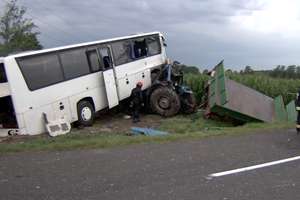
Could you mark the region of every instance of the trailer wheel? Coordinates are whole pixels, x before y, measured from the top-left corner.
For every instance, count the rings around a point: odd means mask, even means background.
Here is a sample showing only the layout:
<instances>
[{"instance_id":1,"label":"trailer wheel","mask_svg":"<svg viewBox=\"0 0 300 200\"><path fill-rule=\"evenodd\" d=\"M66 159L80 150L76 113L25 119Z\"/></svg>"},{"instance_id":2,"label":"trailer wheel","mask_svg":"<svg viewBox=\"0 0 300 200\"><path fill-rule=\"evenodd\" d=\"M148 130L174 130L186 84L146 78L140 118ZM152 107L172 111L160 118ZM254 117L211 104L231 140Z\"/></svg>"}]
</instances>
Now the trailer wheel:
<instances>
[{"instance_id":1,"label":"trailer wheel","mask_svg":"<svg viewBox=\"0 0 300 200\"><path fill-rule=\"evenodd\" d=\"M80 101L77 106L78 116L78 124L82 126L92 126L94 121L95 113L93 106L89 101Z\"/></svg>"},{"instance_id":2,"label":"trailer wheel","mask_svg":"<svg viewBox=\"0 0 300 200\"><path fill-rule=\"evenodd\" d=\"M150 97L150 106L153 112L163 116L168 117L175 115L179 112L181 103L180 104L180 99L176 92L170 88L166 87L159 87L153 91Z\"/></svg>"},{"instance_id":3,"label":"trailer wheel","mask_svg":"<svg viewBox=\"0 0 300 200\"><path fill-rule=\"evenodd\" d=\"M185 94L182 98L182 112L186 114L190 114L196 112L197 108L196 98L195 97L193 93L189 94Z\"/></svg>"}]
</instances>

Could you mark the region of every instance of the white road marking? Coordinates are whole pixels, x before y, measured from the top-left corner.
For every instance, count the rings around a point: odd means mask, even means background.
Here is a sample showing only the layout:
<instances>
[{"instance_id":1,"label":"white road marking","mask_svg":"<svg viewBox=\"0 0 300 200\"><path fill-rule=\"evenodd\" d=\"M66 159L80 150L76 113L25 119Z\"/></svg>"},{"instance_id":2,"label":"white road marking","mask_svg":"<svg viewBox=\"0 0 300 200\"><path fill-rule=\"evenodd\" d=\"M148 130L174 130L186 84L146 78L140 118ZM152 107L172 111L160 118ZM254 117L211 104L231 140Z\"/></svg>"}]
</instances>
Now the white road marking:
<instances>
[{"instance_id":1,"label":"white road marking","mask_svg":"<svg viewBox=\"0 0 300 200\"><path fill-rule=\"evenodd\" d=\"M275 165L276 165L293 161L298 160L300 160L300 156L296 156L296 157L289 158L276 161L274 161L262 164L246 167L232 170L210 174L209 177L212 178L224 176L234 174L243 172L257 169L261 168L268 167Z\"/></svg>"}]
</instances>

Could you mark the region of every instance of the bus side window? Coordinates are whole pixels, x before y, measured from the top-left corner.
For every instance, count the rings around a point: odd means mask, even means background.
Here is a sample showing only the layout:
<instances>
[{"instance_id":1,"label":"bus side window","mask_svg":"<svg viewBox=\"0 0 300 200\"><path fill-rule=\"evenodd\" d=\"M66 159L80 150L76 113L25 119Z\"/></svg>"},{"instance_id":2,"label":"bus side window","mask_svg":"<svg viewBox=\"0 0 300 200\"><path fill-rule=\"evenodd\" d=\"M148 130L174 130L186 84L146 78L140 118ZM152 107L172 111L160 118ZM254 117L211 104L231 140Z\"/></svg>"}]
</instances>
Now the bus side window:
<instances>
[{"instance_id":1,"label":"bus side window","mask_svg":"<svg viewBox=\"0 0 300 200\"><path fill-rule=\"evenodd\" d=\"M4 64L2 63L0 63L0 83L4 83L7 82L7 79L4 67Z\"/></svg>"},{"instance_id":2,"label":"bus side window","mask_svg":"<svg viewBox=\"0 0 300 200\"><path fill-rule=\"evenodd\" d=\"M112 67L112 64L109 52L109 49L106 47L102 47L104 48L99 48L99 50L101 62L103 65L103 69L106 70Z\"/></svg>"},{"instance_id":3,"label":"bus side window","mask_svg":"<svg viewBox=\"0 0 300 200\"><path fill-rule=\"evenodd\" d=\"M156 55L161 53L161 46L160 41L158 36L151 36L146 39L148 48L148 55L151 56Z\"/></svg>"},{"instance_id":4,"label":"bus side window","mask_svg":"<svg viewBox=\"0 0 300 200\"><path fill-rule=\"evenodd\" d=\"M85 55L86 52L84 48L78 48L74 49L68 49L63 51L59 53L61 59L61 63L64 71L64 74L67 80L68 80L82 76L90 73L90 69L89 68L87 59Z\"/></svg>"},{"instance_id":5,"label":"bus side window","mask_svg":"<svg viewBox=\"0 0 300 200\"><path fill-rule=\"evenodd\" d=\"M96 72L101 70L101 67L99 59L97 52L97 50L95 49L91 50L88 50L86 53L88 61L89 66L91 70L91 72Z\"/></svg>"},{"instance_id":6,"label":"bus side window","mask_svg":"<svg viewBox=\"0 0 300 200\"><path fill-rule=\"evenodd\" d=\"M135 58L139 58L144 57L148 55L148 49L147 45L146 40L145 38L143 38L139 39L133 40L133 50L134 56Z\"/></svg>"},{"instance_id":7,"label":"bus side window","mask_svg":"<svg viewBox=\"0 0 300 200\"><path fill-rule=\"evenodd\" d=\"M62 69L59 60L58 55L54 52L49 53L32 56L24 57L18 59L19 65L24 77L29 89L32 91L58 83L64 81L64 78Z\"/></svg>"},{"instance_id":8,"label":"bus side window","mask_svg":"<svg viewBox=\"0 0 300 200\"><path fill-rule=\"evenodd\" d=\"M123 41L113 42L111 45L113 53L114 59L115 64L116 66L128 63L133 61L132 57L131 48L131 44L130 40L125 40Z\"/></svg>"}]
</instances>

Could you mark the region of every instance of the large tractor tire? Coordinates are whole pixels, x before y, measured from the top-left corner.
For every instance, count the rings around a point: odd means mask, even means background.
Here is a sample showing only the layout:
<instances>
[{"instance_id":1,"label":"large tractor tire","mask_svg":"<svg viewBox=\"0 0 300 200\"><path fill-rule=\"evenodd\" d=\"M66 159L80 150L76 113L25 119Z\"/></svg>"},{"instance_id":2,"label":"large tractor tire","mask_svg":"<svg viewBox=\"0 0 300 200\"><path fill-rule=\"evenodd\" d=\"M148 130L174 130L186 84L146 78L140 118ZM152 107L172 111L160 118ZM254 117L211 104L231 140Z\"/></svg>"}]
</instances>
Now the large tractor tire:
<instances>
[{"instance_id":1,"label":"large tractor tire","mask_svg":"<svg viewBox=\"0 0 300 200\"><path fill-rule=\"evenodd\" d=\"M191 94L185 94L181 97L182 101L182 103L181 101L182 106L181 108L183 113L187 114L191 114L197 111L197 104L196 99L193 93L189 93Z\"/></svg>"},{"instance_id":2,"label":"large tractor tire","mask_svg":"<svg viewBox=\"0 0 300 200\"><path fill-rule=\"evenodd\" d=\"M153 112L154 112L162 116L167 117L173 116L177 114L179 112L181 105L180 99L178 95L175 91L170 88L166 87L159 87L153 91L150 97L150 106Z\"/></svg>"}]
</instances>

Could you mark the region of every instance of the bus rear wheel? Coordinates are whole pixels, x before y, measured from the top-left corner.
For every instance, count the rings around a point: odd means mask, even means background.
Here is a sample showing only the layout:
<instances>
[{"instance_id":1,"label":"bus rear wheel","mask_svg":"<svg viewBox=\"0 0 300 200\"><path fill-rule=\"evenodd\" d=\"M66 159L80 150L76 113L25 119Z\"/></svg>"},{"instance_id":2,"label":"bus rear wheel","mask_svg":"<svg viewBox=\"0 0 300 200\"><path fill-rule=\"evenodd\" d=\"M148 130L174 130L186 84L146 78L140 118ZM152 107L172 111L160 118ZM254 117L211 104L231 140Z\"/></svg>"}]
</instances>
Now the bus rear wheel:
<instances>
[{"instance_id":1,"label":"bus rear wheel","mask_svg":"<svg viewBox=\"0 0 300 200\"><path fill-rule=\"evenodd\" d=\"M175 91L170 88L166 87L159 87L153 91L150 97L150 106L153 112L165 117L168 117L176 115L179 111L181 106L180 99L178 95Z\"/></svg>"},{"instance_id":2,"label":"bus rear wheel","mask_svg":"<svg viewBox=\"0 0 300 200\"><path fill-rule=\"evenodd\" d=\"M94 121L95 113L95 111L92 104L88 101L80 101L77 106L78 116L78 125L83 126L92 126Z\"/></svg>"}]
</instances>

